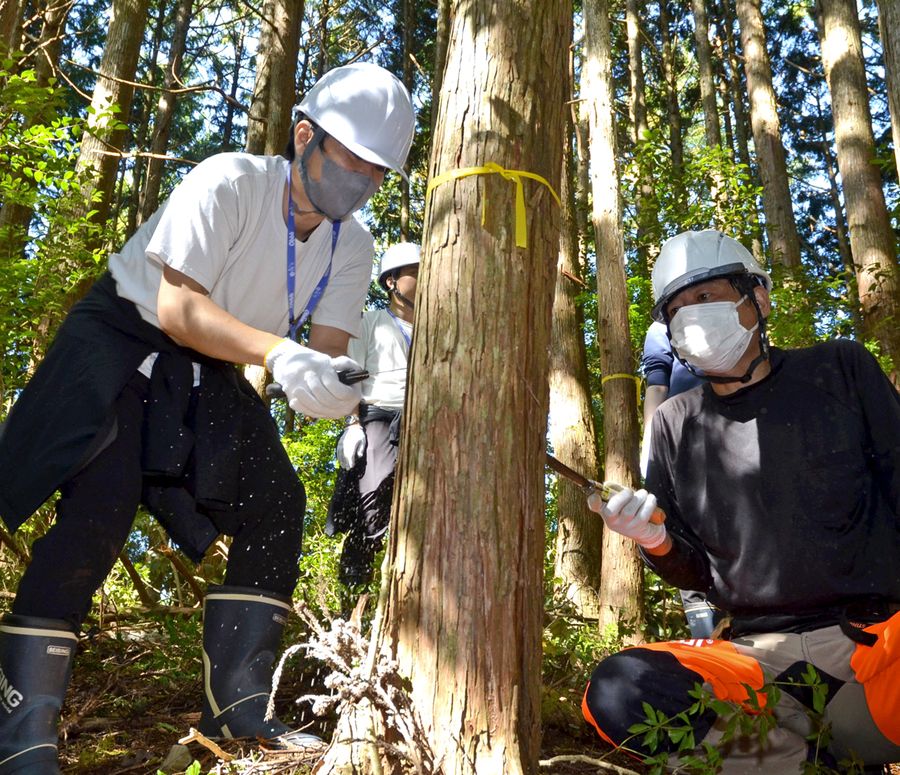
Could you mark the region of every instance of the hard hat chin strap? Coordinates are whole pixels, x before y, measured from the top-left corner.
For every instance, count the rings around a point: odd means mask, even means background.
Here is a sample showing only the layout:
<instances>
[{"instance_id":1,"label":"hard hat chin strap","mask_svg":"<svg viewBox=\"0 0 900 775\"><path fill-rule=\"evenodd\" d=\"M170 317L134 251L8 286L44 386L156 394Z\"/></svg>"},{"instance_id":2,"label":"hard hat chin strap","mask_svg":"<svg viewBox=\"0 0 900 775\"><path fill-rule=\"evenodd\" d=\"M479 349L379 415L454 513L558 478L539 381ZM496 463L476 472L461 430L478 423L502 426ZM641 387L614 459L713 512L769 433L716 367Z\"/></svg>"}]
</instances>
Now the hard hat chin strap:
<instances>
[{"instance_id":1,"label":"hard hat chin strap","mask_svg":"<svg viewBox=\"0 0 900 775\"><path fill-rule=\"evenodd\" d=\"M410 308L410 309L414 309L415 305L413 301L399 291L395 283L395 285L390 288L391 295L395 297L400 303ZM396 283L396 277L393 281Z\"/></svg>"},{"instance_id":2,"label":"hard hat chin strap","mask_svg":"<svg viewBox=\"0 0 900 775\"><path fill-rule=\"evenodd\" d=\"M770 354L770 349L766 326L766 320L763 315L754 294L750 292L748 296L756 311L759 330L759 354L752 360L744 374L738 377L711 375L702 373L686 360L680 356L673 347L673 353L689 372L707 381L720 384L735 383L747 384L751 379L756 368L768 359Z\"/></svg>"}]
</instances>

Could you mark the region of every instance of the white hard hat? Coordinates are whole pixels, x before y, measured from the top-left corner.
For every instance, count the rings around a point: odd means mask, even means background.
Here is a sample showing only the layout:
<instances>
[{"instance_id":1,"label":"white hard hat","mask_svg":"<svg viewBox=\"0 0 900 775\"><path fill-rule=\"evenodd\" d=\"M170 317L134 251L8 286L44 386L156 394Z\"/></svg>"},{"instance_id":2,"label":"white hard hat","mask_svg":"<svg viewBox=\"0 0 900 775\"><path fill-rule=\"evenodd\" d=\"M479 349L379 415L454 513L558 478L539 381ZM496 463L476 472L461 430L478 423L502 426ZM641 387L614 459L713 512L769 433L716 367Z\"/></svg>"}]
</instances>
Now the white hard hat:
<instances>
[{"instance_id":1,"label":"white hard hat","mask_svg":"<svg viewBox=\"0 0 900 775\"><path fill-rule=\"evenodd\" d=\"M772 287L771 279L746 248L737 241L716 230L682 232L664 243L652 271L652 282L654 297L652 316L656 321L665 322L664 308L673 297L689 286L712 279L745 274L759 277L769 291Z\"/></svg>"},{"instance_id":2,"label":"white hard hat","mask_svg":"<svg viewBox=\"0 0 900 775\"><path fill-rule=\"evenodd\" d=\"M369 63L358 62L330 70L311 88L298 106L299 111L358 156L366 161L395 170L406 180L407 176L403 169L413 138L415 119L411 98L406 88L398 78L382 67Z\"/></svg>"},{"instance_id":3,"label":"white hard hat","mask_svg":"<svg viewBox=\"0 0 900 775\"><path fill-rule=\"evenodd\" d=\"M378 283L386 290L385 278L395 270L409 266L418 265L420 261L420 246L414 243L402 242L393 245L383 253L380 262Z\"/></svg>"}]
</instances>

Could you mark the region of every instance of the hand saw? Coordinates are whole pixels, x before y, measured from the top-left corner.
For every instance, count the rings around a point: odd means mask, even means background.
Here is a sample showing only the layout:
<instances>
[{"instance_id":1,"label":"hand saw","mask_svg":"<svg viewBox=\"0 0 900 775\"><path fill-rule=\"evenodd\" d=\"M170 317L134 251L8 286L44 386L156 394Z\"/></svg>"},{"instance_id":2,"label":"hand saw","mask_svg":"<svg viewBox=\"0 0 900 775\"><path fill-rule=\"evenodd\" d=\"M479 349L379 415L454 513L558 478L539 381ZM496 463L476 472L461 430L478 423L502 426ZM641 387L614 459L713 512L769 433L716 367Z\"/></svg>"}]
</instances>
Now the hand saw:
<instances>
[{"instance_id":1,"label":"hand saw","mask_svg":"<svg viewBox=\"0 0 900 775\"><path fill-rule=\"evenodd\" d=\"M608 481L601 483L587 478L566 465L549 453L546 453L546 460L549 467L578 486L589 496L595 493L599 495L604 502L608 501L612 495L623 489L623 485ZM665 520L665 512L658 506L651 517L650 521L655 524L662 524Z\"/></svg>"}]
</instances>

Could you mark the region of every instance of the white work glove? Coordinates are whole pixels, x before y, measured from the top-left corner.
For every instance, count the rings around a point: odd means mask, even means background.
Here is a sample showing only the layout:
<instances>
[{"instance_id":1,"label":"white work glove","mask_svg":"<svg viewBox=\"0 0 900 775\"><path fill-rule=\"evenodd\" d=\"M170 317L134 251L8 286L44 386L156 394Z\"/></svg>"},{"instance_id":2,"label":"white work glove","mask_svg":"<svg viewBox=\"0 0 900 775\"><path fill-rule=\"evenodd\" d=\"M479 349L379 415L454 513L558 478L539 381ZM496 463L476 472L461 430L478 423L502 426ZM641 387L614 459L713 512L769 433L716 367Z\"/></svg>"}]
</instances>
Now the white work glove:
<instances>
[{"instance_id":1,"label":"white work glove","mask_svg":"<svg viewBox=\"0 0 900 775\"><path fill-rule=\"evenodd\" d=\"M268 352L265 359L266 366L272 374L274 381L280 383L291 409L300 414L318 418L337 418L355 411L361 399L361 384L347 385L340 382L337 371L360 370L361 366L347 356L332 357L303 346L290 339L286 338Z\"/></svg>"},{"instance_id":2,"label":"white work glove","mask_svg":"<svg viewBox=\"0 0 900 775\"><path fill-rule=\"evenodd\" d=\"M651 549L661 545L665 540L667 532L664 524L654 524L650 520L657 506L656 496L642 489L636 492L626 487L612 495L608 502L604 502L598 493L592 493L587 500L588 506L591 510L600 514L609 529L633 540L644 548Z\"/></svg>"},{"instance_id":3,"label":"white work glove","mask_svg":"<svg viewBox=\"0 0 900 775\"><path fill-rule=\"evenodd\" d=\"M366 447L366 437L365 432L360 423L354 423L347 426L338 440L336 448L336 456L340 467L349 471L363 455Z\"/></svg>"}]
</instances>

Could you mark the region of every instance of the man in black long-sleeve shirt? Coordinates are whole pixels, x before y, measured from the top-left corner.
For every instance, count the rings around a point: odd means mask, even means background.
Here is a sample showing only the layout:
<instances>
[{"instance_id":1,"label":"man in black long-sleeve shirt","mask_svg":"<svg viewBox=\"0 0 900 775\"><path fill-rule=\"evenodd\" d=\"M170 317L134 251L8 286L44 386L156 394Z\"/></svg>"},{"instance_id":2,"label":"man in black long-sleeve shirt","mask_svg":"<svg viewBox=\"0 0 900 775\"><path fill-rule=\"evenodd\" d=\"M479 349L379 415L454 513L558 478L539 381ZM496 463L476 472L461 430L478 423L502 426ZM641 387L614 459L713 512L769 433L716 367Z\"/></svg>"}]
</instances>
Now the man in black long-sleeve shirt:
<instances>
[{"instance_id":1,"label":"man in black long-sleeve shirt","mask_svg":"<svg viewBox=\"0 0 900 775\"><path fill-rule=\"evenodd\" d=\"M900 398L874 359L857 343L839 340L792 352L769 347L765 331L771 280L741 245L715 231L681 234L664 245L654 270L655 318L667 323L674 350L689 368L702 369L709 383L668 400L655 416L646 491L622 491L605 504L591 500L610 528L639 542L648 565L673 585L701 590L732 617L730 640L698 640L630 648L602 662L593 673L584 701L585 716L603 738L620 745L629 738L628 727L644 719L643 702L673 717L694 704L688 693L695 684L707 684L718 698L748 703L747 693L774 681L783 690L776 712L778 725L764 740L736 739L724 745L724 772L796 772L808 755L808 694L790 685L812 665L828 689L825 718L832 726L831 757L853 757L871 764L900 760L900 505ZM711 710L692 718L697 744L722 741L722 720ZM657 503L668 514L665 526L649 522ZM626 745L646 753L637 739Z\"/></svg>"}]
</instances>

